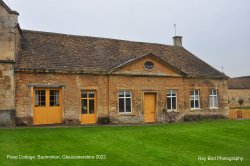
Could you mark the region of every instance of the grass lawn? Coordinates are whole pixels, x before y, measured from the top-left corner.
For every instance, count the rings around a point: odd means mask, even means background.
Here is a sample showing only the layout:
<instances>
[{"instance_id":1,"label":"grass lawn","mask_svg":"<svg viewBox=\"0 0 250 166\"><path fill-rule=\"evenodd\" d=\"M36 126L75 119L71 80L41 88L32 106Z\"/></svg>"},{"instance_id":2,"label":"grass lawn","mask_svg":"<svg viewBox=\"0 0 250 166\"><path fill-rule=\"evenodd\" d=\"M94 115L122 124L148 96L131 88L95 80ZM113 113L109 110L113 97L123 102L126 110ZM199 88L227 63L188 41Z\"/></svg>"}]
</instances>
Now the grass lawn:
<instances>
[{"instance_id":1,"label":"grass lawn","mask_svg":"<svg viewBox=\"0 0 250 166\"><path fill-rule=\"evenodd\" d=\"M167 124L155 125L133 126L102 126L82 127L34 128L4 128L0 129L0 166L23 165L92 165L115 165L119 166L132 165L140 165L144 166L151 165L209 165L250 165L250 120L222 120L218 121L210 121L190 123ZM7 159L7 155L15 156L24 155L34 156L38 159L37 155L54 155L62 158L62 155L84 156L89 155L105 155L103 159L81 159L77 160L61 159L48 159L44 160L40 159L29 160L19 159ZM237 156L244 157L243 161L202 161L198 160L198 155L206 158L209 156L221 156L228 157Z\"/></svg>"}]
</instances>

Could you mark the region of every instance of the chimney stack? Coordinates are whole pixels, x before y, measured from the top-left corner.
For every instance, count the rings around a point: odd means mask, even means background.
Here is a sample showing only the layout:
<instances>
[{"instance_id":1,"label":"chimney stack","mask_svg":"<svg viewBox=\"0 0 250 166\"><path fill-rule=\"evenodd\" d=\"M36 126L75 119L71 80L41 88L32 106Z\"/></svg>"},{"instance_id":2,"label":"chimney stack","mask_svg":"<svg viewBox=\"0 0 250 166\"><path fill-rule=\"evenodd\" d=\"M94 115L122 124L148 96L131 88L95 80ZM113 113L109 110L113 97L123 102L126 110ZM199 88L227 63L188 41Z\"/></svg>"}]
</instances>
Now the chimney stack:
<instances>
[{"instance_id":1,"label":"chimney stack","mask_svg":"<svg viewBox=\"0 0 250 166\"><path fill-rule=\"evenodd\" d=\"M177 46L182 47L182 36L174 36L173 39L173 46Z\"/></svg>"}]
</instances>

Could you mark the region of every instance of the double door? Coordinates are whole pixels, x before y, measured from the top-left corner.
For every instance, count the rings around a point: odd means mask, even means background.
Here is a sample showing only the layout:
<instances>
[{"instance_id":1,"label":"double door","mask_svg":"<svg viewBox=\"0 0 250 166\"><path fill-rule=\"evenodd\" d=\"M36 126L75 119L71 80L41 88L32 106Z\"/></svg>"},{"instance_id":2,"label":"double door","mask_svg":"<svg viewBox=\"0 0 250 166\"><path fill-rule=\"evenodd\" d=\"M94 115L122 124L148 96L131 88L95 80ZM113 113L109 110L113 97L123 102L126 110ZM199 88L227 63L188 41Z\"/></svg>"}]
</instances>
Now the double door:
<instances>
[{"instance_id":1,"label":"double door","mask_svg":"<svg viewBox=\"0 0 250 166\"><path fill-rule=\"evenodd\" d=\"M62 123L62 100L61 89L34 89L33 100L34 105L33 120L33 124L39 125L40 124L55 124Z\"/></svg>"}]
</instances>

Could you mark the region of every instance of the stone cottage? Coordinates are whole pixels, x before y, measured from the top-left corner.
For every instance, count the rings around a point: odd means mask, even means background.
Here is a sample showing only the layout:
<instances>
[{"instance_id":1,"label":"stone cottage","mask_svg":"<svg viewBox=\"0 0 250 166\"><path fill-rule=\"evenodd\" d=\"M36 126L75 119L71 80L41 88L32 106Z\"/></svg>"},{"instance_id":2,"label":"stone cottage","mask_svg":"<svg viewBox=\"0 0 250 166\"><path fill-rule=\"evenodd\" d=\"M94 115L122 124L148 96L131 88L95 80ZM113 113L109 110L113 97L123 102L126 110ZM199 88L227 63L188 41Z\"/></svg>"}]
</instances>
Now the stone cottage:
<instances>
[{"instance_id":1,"label":"stone cottage","mask_svg":"<svg viewBox=\"0 0 250 166\"><path fill-rule=\"evenodd\" d=\"M145 123L162 122L166 120L166 114L173 113L178 121L186 114L215 114L226 115L228 107L228 96L227 77L191 53L182 46L182 36L173 36L173 45L167 45L102 38L61 34L26 30L20 28L18 22L18 13L10 9L4 2L0 0L0 123L22 125L55 124L61 123L70 124L92 124L105 119L110 119L111 123Z\"/></svg>"},{"instance_id":2,"label":"stone cottage","mask_svg":"<svg viewBox=\"0 0 250 166\"><path fill-rule=\"evenodd\" d=\"M241 77L231 78L228 80L228 84L229 106L232 107L240 107L240 105L238 101L241 99L243 100L243 102L242 106L245 107L250 107L250 76L245 76Z\"/></svg>"}]
</instances>

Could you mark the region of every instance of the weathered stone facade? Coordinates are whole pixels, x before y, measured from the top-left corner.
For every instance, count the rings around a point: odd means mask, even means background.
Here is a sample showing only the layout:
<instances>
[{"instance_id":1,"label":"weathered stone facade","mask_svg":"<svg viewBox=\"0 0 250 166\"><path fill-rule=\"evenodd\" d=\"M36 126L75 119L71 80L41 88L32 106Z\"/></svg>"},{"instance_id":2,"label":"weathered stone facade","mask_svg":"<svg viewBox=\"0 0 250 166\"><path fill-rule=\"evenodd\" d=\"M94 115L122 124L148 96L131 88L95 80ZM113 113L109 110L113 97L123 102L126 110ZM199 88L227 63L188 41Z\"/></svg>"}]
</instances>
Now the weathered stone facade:
<instances>
[{"instance_id":1,"label":"weathered stone facade","mask_svg":"<svg viewBox=\"0 0 250 166\"><path fill-rule=\"evenodd\" d=\"M15 87L14 68L15 58L17 50L19 37L17 25L18 25L17 16L18 18L18 13L17 13L13 11L9 11L1 5L0 6L0 125L12 125L14 124L15 104Z\"/></svg>"},{"instance_id":2,"label":"weathered stone facade","mask_svg":"<svg viewBox=\"0 0 250 166\"><path fill-rule=\"evenodd\" d=\"M239 99L243 99L243 103L242 106L245 107L250 107L250 89L229 89L228 92L229 96L228 94L229 106L232 107L240 107L240 104L238 102Z\"/></svg>"},{"instance_id":3,"label":"weathered stone facade","mask_svg":"<svg viewBox=\"0 0 250 166\"><path fill-rule=\"evenodd\" d=\"M229 106L232 107L250 107L250 76L245 76L241 77L231 78L228 80L228 89L229 97L228 95ZM240 100L241 99L243 100L243 104L241 106L238 101Z\"/></svg>"},{"instance_id":4,"label":"weathered stone facade","mask_svg":"<svg viewBox=\"0 0 250 166\"><path fill-rule=\"evenodd\" d=\"M181 120L184 114L218 114L227 115L227 84L225 80L195 79L189 79L170 77L155 77L135 76L109 75L111 76L96 75L74 74L75 75L61 74L49 74L17 73L16 76L16 104L17 114L16 114L19 124L32 124L33 109L32 96L32 88L36 85L59 86L63 86L63 119L66 124L80 124L81 107L80 94L81 90L96 90L97 94L97 117L109 117L112 123L144 123L143 108L143 92L157 92L157 108L156 113L158 122L164 122L164 108L166 108L166 90L173 89L177 90L178 116L177 120ZM126 114L119 114L118 105L118 91L124 89L131 90L132 94L132 113ZM190 111L190 89L199 89L201 96L201 109ZM210 89L217 89L219 94L219 108L215 110L210 110L208 102Z\"/></svg>"}]
</instances>

